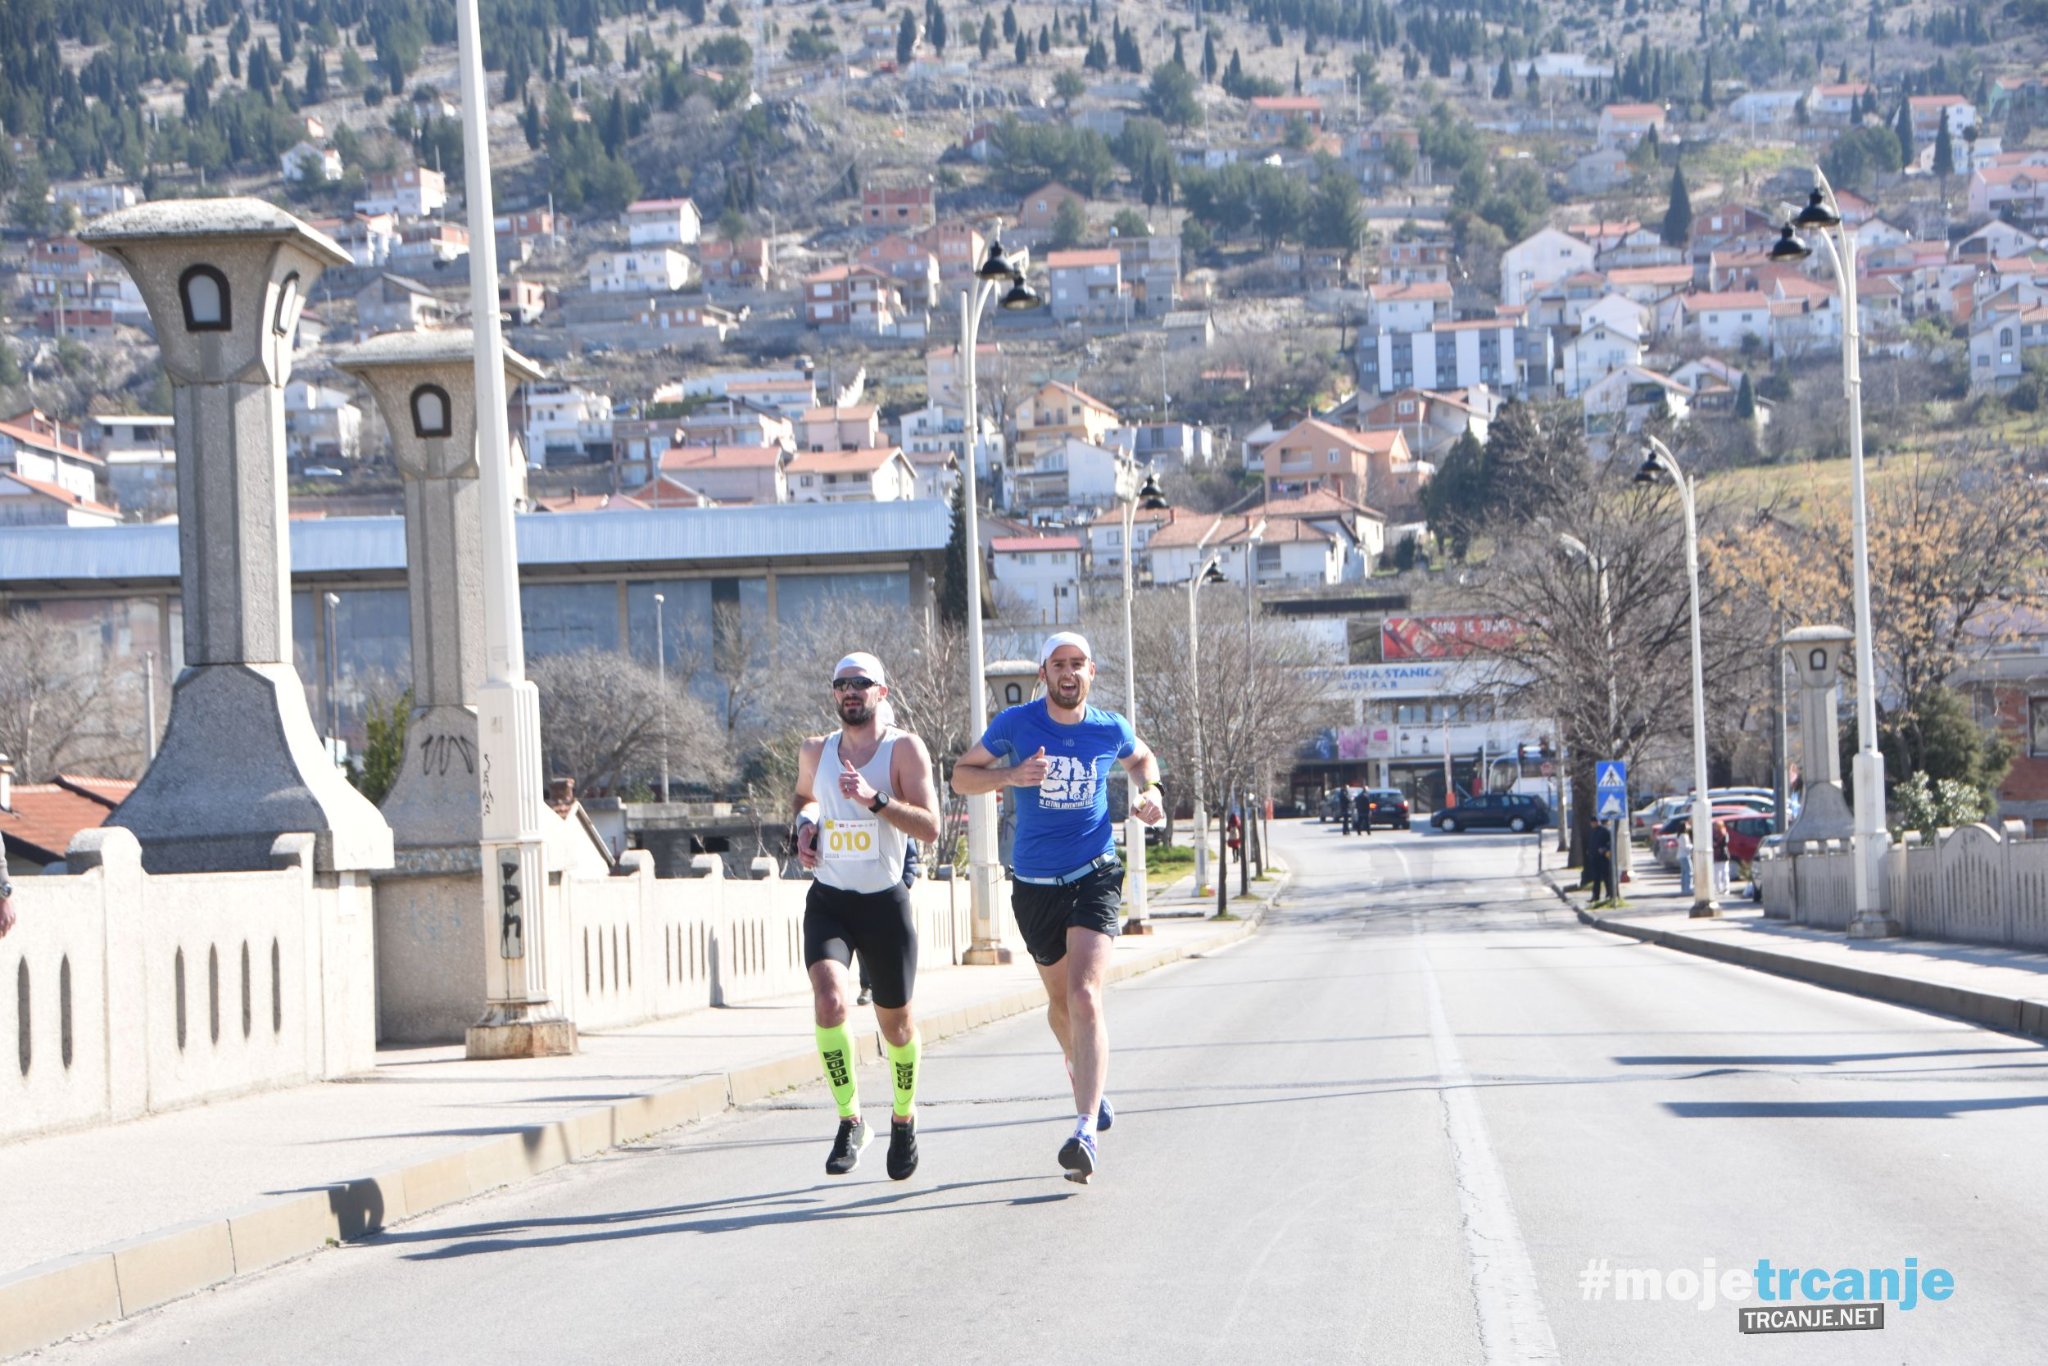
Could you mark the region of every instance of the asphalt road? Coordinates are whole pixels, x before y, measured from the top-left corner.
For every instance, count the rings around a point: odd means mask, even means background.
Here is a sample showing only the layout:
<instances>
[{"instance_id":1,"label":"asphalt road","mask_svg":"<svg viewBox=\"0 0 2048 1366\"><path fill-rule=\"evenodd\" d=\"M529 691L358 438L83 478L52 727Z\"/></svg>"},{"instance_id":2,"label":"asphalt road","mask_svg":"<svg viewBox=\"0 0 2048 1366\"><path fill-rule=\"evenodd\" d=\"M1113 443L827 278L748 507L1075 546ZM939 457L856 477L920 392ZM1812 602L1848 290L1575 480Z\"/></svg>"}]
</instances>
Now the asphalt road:
<instances>
[{"instance_id":1,"label":"asphalt road","mask_svg":"<svg viewBox=\"0 0 2048 1366\"><path fill-rule=\"evenodd\" d=\"M1112 991L1114 1127L1092 1187L1062 1181L1053 1158L1069 1124L1063 1072L1038 1013L930 1049L922 1114L923 1169L908 1183L887 1181L879 1142L849 1179L822 1175L833 1118L822 1086L731 1115L177 1304L43 1354L60 1362L767 1362L856 1359L902 1362L1973 1362L2037 1359L2048 1222L2044 1050L2015 1038L1587 931L1531 883L1531 837L1383 833L1346 839L1313 822L1275 826L1276 844L1299 873L1286 905L1259 935L1227 952L1137 979ZM1942 1268L1954 1279L1948 1299L1887 1306L1882 1330L1743 1335L1721 1285L1765 1257L1777 1268ZM1663 1298L1618 1300L1622 1272L1652 1271ZM887 1107L877 1068L861 1078L872 1119ZM1587 1289L1603 1261L1612 1279L1597 1299ZM1702 1272L1718 1293L1700 1308Z\"/></svg>"}]
</instances>

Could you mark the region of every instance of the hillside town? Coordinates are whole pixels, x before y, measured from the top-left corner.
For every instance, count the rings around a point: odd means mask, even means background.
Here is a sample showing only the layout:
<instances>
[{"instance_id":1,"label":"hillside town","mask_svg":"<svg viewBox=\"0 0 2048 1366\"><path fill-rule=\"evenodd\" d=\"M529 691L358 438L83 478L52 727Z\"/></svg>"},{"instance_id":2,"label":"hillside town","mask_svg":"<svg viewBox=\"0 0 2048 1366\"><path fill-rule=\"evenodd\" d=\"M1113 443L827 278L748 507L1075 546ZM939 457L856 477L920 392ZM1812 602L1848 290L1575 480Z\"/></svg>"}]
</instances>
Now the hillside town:
<instances>
[{"instance_id":1,"label":"hillside town","mask_svg":"<svg viewBox=\"0 0 2048 1366\"><path fill-rule=\"evenodd\" d=\"M1989 43L1979 11L1877 5L1847 22L1773 9L1550 8L1460 20L1363 4L1316 11L1047 6L705 10L702 1L501 31L490 64L500 316L509 342L542 372L509 395L520 509L554 518L920 502L958 507L971 463L989 626L1022 634L1115 612L1127 566L1141 592L1216 572L1322 632L1326 666L1380 665L1380 624L1487 609L1459 588L1472 470L1508 413L1571 425L1592 461L1634 464L1646 432L1686 449L1703 471L1795 468L1845 455L1843 264L1792 236L1823 170L1847 236L1873 450L1917 451L2030 419L2048 372L2048 91L2030 43ZM393 517L405 500L378 411L334 357L370 337L471 321L453 50L413 6L211 1L20 54L6 115L4 285L11 301L0 349L0 526L123 530L177 518L174 420L135 283L77 233L99 216L171 194L252 193L286 205L347 252L298 314L283 436L295 522ZM305 592L308 697L361 747L374 683L403 677L403 624L354 640ZM1536 750L1551 729L1536 716L1435 739L1472 757ZM1340 723L1471 709L1426 689L1334 703ZM1020 264L1031 304L965 320L989 260ZM911 603L947 572L937 545L923 567L888 571ZM622 644L619 631L550 633L534 605L530 644ZM1128 506L1146 475L1166 488L1157 508ZM84 132L117 108L143 131ZM1404 737L1419 773L1434 740ZM1303 795L1329 779L1300 768Z\"/></svg>"}]
</instances>

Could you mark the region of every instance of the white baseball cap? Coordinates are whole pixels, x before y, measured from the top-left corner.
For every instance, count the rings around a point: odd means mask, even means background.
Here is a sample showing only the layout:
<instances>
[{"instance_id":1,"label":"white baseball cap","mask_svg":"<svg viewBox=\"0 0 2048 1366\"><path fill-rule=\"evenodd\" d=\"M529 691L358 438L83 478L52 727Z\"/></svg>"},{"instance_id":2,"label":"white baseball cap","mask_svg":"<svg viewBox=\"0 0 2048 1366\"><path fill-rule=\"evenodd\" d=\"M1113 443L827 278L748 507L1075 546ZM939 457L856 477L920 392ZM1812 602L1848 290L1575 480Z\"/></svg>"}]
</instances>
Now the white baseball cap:
<instances>
[{"instance_id":1,"label":"white baseball cap","mask_svg":"<svg viewBox=\"0 0 2048 1366\"><path fill-rule=\"evenodd\" d=\"M1039 666L1043 668L1054 651L1063 646L1073 646L1080 650L1084 658L1092 661L1094 657L1090 645L1083 635L1073 632L1057 632L1047 637L1042 645L1038 659Z\"/></svg>"},{"instance_id":2,"label":"white baseball cap","mask_svg":"<svg viewBox=\"0 0 2048 1366\"><path fill-rule=\"evenodd\" d=\"M877 656L864 652L854 652L843 657L833 669L834 679L850 669L870 678L874 683L886 685L887 681L883 667Z\"/></svg>"}]
</instances>

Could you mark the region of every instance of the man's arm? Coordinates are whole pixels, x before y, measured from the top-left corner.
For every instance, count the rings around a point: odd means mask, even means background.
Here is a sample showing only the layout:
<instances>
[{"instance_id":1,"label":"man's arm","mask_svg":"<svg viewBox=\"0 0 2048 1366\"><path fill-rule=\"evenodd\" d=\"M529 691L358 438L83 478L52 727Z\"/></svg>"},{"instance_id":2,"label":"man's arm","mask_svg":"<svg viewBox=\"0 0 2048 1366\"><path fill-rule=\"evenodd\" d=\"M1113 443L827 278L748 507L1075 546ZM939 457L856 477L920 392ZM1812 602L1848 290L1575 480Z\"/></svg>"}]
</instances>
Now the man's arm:
<instances>
[{"instance_id":1,"label":"man's arm","mask_svg":"<svg viewBox=\"0 0 2048 1366\"><path fill-rule=\"evenodd\" d=\"M4 846L0 846L0 937L4 937L16 922L16 914L11 904L12 897L4 893L10 886Z\"/></svg>"},{"instance_id":2,"label":"man's arm","mask_svg":"<svg viewBox=\"0 0 2048 1366\"><path fill-rule=\"evenodd\" d=\"M815 796L816 773L824 742L824 737L810 737L805 740L800 748L799 767L794 791L793 814L796 829L795 840L799 865L808 869L817 866L818 807Z\"/></svg>"},{"instance_id":3,"label":"man's arm","mask_svg":"<svg viewBox=\"0 0 2048 1366\"><path fill-rule=\"evenodd\" d=\"M1132 752L1120 761L1134 786L1131 811L1146 825L1154 824L1165 817L1159 784L1159 766L1155 755L1142 741L1134 739Z\"/></svg>"},{"instance_id":4,"label":"man's arm","mask_svg":"<svg viewBox=\"0 0 2048 1366\"><path fill-rule=\"evenodd\" d=\"M910 735L892 751L891 780L896 795L880 813L881 818L914 840L932 844L939 838L940 828L937 812L937 799L932 779L930 753L920 738Z\"/></svg>"},{"instance_id":5,"label":"man's arm","mask_svg":"<svg viewBox=\"0 0 2048 1366\"><path fill-rule=\"evenodd\" d=\"M1032 756L1008 767L1001 767L1002 761L978 742L955 761L951 781L952 790L963 796L972 796L995 792L1004 787L1037 786L1042 783L1050 768L1042 747Z\"/></svg>"}]
</instances>

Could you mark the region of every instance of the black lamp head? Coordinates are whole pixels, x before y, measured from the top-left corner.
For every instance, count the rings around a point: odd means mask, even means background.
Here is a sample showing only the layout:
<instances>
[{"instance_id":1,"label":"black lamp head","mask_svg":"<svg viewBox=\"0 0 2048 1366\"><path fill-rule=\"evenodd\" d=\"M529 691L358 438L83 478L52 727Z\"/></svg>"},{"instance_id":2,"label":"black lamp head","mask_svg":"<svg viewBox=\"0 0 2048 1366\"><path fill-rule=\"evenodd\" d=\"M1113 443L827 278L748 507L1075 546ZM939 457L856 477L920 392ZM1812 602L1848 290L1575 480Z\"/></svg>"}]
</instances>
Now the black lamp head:
<instances>
[{"instance_id":1,"label":"black lamp head","mask_svg":"<svg viewBox=\"0 0 2048 1366\"><path fill-rule=\"evenodd\" d=\"M1787 223L1781 229L1780 239L1772 246L1768 254L1770 260L1785 262L1801 260L1810 256L1812 249L1797 237L1795 227Z\"/></svg>"},{"instance_id":2,"label":"black lamp head","mask_svg":"<svg viewBox=\"0 0 2048 1366\"><path fill-rule=\"evenodd\" d=\"M1014 272L1000 241L999 237L991 238L985 260L976 272L977 278L984 280L1001 280L1010 279Z\"/></svg>"},{"instance_id":3,"label":"black lamp head","mask_svg":"<svg viewBox=\"0 0 2048 1366\"><path fill-rule=\"evenodd\" d=\"M1139 506L1148 510L1162 510L1168 508L1169 504L1156 478L1155 474L1148 472L1137 494Z\"/></svg>"},{"instance_id":4,"label":"black lamp head","mask_svg":"<svg viewBox=\"0 0 2048 1366\"><path fill-rule=\"evenodd\" d=\"M1660 482L1664 472L1659 462L1654 454L1646 454L1642 463L1632 481L1639 484L1654 484Z\"/></svg>"},{"instance_id":5,"label":"black lamp head","mask_svg":"<svg viewBox=\"0 0 2048 1366\"><path fill-rule=\"evenodd\" d=\"M1828 207L1824 193L1818 186L1810 192L1808 204L1796 216L1793 221L1795 226L1806 229L1822 229L1838 227L1841 222L1840 216Z\"/></svg>"},{"instance_id":6,"label":"black lamp head","mask_svg":"<svg viewBox=\"0 0 2048 1366\"><path fill-rule=\"evenodd\" d=\"M1012 271L1007 277L1011 282L1011 288L1000 297L999 306L1004 309L1014 311L1030 310L1044 303L1043 296L1033 289L1021 273Z\"/></svg>"},{"instance_id":7,"label":"black lamp head","mask_svg":"<svg viewBox=\"0 0 2048 1366\"><path fill-rule=\"evenodd\" d=\"M1216 560L1213 559L1209 562L1201 581L1206 584L1218 584L1228 582Z\"/></svg>"}]
</instances>

